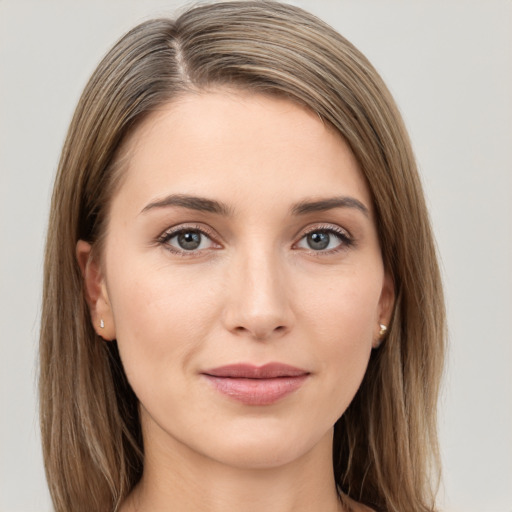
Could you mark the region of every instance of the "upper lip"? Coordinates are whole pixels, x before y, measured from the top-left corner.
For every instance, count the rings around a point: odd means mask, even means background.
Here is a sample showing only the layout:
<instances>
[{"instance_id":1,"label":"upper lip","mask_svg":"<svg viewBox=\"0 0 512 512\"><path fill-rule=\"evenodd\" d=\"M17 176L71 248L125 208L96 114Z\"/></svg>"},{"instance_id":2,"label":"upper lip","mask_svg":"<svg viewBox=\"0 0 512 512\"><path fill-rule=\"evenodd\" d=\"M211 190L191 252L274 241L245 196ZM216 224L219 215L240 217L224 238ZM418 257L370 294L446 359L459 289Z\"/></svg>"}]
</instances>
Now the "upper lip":
<instances>
[{"instance_id":1,"label":"upper lip","mask_svg":"<svg viewBox=\"0 0 512 512\"><path fill-rule=\"evenodd\" d=\"M203 374L216 377L231 378L269 379L271 378L304 376L310 373L306 370L282 363L273 362L260 366L244 363L232 364L210 369L202 372Z\"/></svg>"}]
</instances>

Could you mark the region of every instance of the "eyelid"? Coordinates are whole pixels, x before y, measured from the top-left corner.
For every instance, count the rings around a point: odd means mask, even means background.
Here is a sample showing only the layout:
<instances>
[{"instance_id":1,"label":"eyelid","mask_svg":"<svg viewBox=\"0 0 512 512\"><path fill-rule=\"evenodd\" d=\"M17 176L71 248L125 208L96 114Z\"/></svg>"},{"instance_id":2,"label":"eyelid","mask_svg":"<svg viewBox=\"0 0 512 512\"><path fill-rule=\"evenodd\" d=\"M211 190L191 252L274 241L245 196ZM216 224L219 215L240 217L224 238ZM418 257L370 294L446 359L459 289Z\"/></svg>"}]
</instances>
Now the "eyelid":
<instances>
[{"instance_id":1,"label":"eyelid","mask_svg":"<svg viewBox=\"0 0 512 512\"><path fill-rule=\"evenodd\" d=\"M310 250L311 253L318 255L334 253L349 248L355 244L355 240L351 233L346 229L338 225L334 224L319 223L317 224L310 225L302 230L297 237L297 241L293 245L294 248L305 237L314 232L321 231L333 233L339 238L341 242L339 246L333 249L320 251Z\"/></svg>"},{"instance_id":2,"label":"eyelid","mask_svg":"<svg viewBox=\"0 0 512 512\"><path fill-rule=\"evenodd\" d=\"M313 224L308 225L305 229L302 230L303 235L316 231L323 231L321 230L338 232L338 233L346 235L349 238L353 238L348 229L342 227L336 224L321 222L319 223Z\"/></svg>"},{"instance_id":3,"label":"eyelid","mask_svg":"<svg viewBox=\"0 0 512 512\"><path fill-rule=\"evenodd\" d=\"M181 250L167 243L173 237L183 232L190 231L196 231L207 237L214 245L213 249L220 248L221 244L217 241L218 237L213 229L203 224L189 223L182 223L168 228L159 235L156 240L160 244L165 245L166 249L175 254L191 256L198 255L212 248L197 250L199 251L191 251Z\"/></svg>"},{"instance_id":4,"label":"eyelid","mask_svg":"<svg viewBox=\"0 0 512 512\"><path fill-rule=\"evenodd\" d=\"M175 254L191 256L196 256L201 254L208 250L222 248L222 244L218 241L219 237L217 233L207 225L195 223L180 223L165 230L156 239L157 243L164 245L166 249ZM341 251L347 249L355 244L355 240L351 233L346 229L336 224L322 223L309 225L300 231L295 238L297 240L292 244L292 248L296 248L297 244L305 237L314 232L321 231L332 233L340 239L340 244L336 248L325 250L308 250L316 255L329 254ZM179 234L187 231L196 231L210 239L214 247L210 248L190 251L181 250L167 243L170 239ZM306 251L308 249L301 249Z\"/></svg>"}]
</instances>

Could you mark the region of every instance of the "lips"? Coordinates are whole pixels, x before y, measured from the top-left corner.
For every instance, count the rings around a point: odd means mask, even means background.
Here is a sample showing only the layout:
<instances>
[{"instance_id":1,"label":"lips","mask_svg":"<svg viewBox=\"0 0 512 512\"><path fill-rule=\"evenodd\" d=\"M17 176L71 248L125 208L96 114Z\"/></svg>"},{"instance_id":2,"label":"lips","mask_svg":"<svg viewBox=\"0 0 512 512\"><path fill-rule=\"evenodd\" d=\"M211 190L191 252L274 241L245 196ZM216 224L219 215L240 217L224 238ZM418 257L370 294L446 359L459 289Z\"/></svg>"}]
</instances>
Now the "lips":
<instances>
[{"instance_id":1,"label":"lips","mask_svg":"<svg viewBox=\"0 0 512 512\"><path fill-rule=\"evenodd\" d=\"M206 370L202 374L216 390L225 395L246 405L270 405L299 389L309 376L309 371L281 363L270 363L263 366L256 366L248 364L234 364Z\"/></svg>"}]
</instances>

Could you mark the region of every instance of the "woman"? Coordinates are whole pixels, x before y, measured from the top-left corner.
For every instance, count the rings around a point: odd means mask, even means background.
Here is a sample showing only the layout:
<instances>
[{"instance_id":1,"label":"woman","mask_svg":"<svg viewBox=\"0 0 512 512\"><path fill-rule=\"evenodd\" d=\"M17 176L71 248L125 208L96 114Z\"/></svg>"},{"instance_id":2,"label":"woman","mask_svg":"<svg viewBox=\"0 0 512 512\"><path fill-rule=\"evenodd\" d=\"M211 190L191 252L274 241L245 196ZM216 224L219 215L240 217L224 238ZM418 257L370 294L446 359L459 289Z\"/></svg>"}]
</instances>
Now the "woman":
<instances>
[{"instance_id":1,"label":"woman","mask_svg":"<svg viewBox=\"0 0 512 512\"><path fill-rule=\"evenodd\" d=\"M124 36L99 64L79 102L63 151L53 197L47 245L41 339L40 397L43 446L50 491L57 511L149 510L384 511L433 511L437 453L436 404L444 341L444 312L441 285L428 217L408 138L397 109L380 77L360 52L328 26L298 8L271 2L235 2L196 7L174 20L161 19L143 23Z\"/></svg>"}]
</instances>

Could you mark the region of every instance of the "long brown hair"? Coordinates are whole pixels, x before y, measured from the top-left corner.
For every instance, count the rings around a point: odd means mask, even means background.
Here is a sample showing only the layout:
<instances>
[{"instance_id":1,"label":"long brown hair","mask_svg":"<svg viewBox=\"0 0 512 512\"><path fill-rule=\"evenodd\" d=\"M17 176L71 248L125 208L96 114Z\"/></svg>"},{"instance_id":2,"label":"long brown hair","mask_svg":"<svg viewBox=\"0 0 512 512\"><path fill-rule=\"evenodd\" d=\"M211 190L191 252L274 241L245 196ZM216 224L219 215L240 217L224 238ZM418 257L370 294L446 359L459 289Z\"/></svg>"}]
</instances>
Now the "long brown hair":
<instances>
[{"instance_id":1,"label":"long brown hair","mask_svg":"<svg viewBox=\"0 0 512 512\"><path fill-rule=\"evenodd\" d=\"M51 495L57 512L116 510L141 477L144 453L136 398L125 377L114 342L107 345L94 332L84 297L82 277L74 253L79 238L93 243L93 250L100 250L108 218L108 205L123 173L119 155L123 142L146 115L181 94L225 85L263 94L280 95L307 107L340 132L359 161L373 197L384 263L395 284L396 299L393 317L384 345L373 352L365 378L351 405L335 426L333 465L337 485L349 496L382 511L434 511L434 495L439 458L436 429L436 406L444 353L445 317L441 283L429 220L411 146L398 109L378 73L357 49L322 21L296 7L265 1L242 1L199 6L182 14L177 20L157 19L140 24L123 37L102 60L86 87L75 112L62 153L52 200L46 251L40 349L40 410L44 458Z\"/></svg>"}]
</instances>

